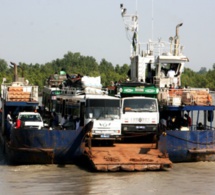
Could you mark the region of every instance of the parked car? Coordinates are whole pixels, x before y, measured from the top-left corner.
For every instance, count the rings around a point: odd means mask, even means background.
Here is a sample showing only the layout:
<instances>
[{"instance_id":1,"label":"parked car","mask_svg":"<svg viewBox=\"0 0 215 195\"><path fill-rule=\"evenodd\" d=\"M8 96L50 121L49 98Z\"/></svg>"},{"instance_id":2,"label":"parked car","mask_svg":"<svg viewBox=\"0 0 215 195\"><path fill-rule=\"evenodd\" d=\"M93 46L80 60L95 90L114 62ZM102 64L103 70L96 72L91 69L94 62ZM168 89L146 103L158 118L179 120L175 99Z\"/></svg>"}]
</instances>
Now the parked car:
<instances>
[{"instance_id":1,"label":"parked car","mask_svg":"<svg viewBox=\"0 0 215 195\"><path fill-rule=\"evenodd\" d=\"M42 129L44 127L44 123L42 118L40 114L36 112L19 112L16 123L16 128L20 128L21 126L21 128L32 129Z\"/></svg>"}]
</instances>

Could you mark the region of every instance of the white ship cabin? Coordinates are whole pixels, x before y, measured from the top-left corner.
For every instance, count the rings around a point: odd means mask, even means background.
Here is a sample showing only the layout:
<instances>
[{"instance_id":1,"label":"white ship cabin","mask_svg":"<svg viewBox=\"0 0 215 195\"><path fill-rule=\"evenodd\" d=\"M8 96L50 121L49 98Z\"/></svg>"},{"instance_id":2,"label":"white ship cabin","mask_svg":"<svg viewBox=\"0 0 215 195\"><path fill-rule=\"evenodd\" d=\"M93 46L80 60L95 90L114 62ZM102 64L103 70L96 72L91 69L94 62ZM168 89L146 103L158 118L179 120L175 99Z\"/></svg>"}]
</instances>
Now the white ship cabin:
<instances>
[{"instance_id":1,"label":"white ship cabin","mask_svg":"<svg viewBox=\"0 0 215 195\"><path fill-rule=\"evenodd\" d=\"M131 71L130 75L131 81L152 83L156 85L157 87L161 88L168 87L171 85L177 86L181 86L181 75L184 69L185 62L188 62L189 60L183 53L183 48L180 43L178 32L178 28L183 24L176 25L176 34L174 38L172 37L169 38L169 43L161 40L156 41L150 41L145 44L138 44L137 50L133 51L131 58ZM141 50L142 48L146 48L145 50Z\"/></svg>"}]
</instances>

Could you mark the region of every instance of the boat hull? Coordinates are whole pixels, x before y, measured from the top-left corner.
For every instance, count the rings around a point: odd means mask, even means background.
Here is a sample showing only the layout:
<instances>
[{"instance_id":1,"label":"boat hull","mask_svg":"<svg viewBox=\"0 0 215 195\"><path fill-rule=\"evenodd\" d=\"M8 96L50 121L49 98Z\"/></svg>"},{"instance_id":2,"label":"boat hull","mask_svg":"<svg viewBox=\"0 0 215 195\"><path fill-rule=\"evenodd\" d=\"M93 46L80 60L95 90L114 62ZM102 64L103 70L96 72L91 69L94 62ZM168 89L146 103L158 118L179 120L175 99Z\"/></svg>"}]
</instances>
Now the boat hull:
<instances>
[{"instance_id":1,"label":"boat hull","mask_svg":"<svg viewBox=\"0 0 215 195\"><path fill-rule=\"evenodd\" d=\"M83 154L84 150L84 138L87 132L89 132L92 127L92 123L91 122L83 128L79 128L78 130L39 130L21 129L19 130L15 129L11 131L10 141L4 140L5 151L7 160L11 164L68 164L72 163L79 157Z\"/></svg>"},{"instance_id":2,"label":"boat hull","mask_svg":"<svg viewBox=\"0 0 215 195\"><path fill-rule=\"evenodd\" d=\"M207 161L215 161L215 131L211 130L207 130L185 131L179 131L167 130L167 131L163 133L160 137L158 144L159 150L164 154L168 154L169 157L172 162L186 162Z\"/></svg>"}]
</instances>

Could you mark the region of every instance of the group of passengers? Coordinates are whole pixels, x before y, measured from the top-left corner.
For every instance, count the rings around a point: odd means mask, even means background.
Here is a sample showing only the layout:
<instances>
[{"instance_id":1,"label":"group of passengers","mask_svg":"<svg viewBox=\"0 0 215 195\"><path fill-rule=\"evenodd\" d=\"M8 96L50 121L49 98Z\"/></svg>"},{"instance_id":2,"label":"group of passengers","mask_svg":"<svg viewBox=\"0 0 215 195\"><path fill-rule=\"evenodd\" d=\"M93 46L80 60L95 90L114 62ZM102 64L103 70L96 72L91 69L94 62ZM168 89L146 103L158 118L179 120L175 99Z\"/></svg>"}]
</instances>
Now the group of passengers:
<instances>
[{"instance_id":1,"label":"group of passengers","mask_svg":"<svg viewBox=\"0 0 215 195\"><path fill-rule=\"evenodd\" d=\"M192 126L192 120L188 113L184 114L184 117L178 117L174 116L174 117L169 116L167 120L163 119L162 118L160 124L161 126L161 130L180 130L185 127L189 128L190 127ZM200 121L196 127L196 130L204 130L205 128L204 126Z\"/></svg>"},{"instance_id":2,"label":"group of passengers","mask_svg":"<svg viewBox=\"0 0 215 195\"><path fill-rule=\"evenodd\" d=\"M80 124L79 125L80 121L79 118L76 117L74 120L72 114L71 116L67 116L66 114L59 117L57 113L56 112L52 112L50 118L49 124L50 130L55 129L60 129L64 130L69 129L73 130L78 129Z\"/></svg>"},{"instance_id":3,"label":"group of passengers","mask_svg":"<svg viewBox=\"0 0 215 195\"><path fill-rule=\"evenodd\" d=\"M161 119L161 124L162 128L169 130L179 130L183 128L184 127L190 128L188 127L192 126L192 120L188 113L184 114L184 116L172 116L174 117L168 116L167 120L163 119Z\"/></svg>"}]
</instances>

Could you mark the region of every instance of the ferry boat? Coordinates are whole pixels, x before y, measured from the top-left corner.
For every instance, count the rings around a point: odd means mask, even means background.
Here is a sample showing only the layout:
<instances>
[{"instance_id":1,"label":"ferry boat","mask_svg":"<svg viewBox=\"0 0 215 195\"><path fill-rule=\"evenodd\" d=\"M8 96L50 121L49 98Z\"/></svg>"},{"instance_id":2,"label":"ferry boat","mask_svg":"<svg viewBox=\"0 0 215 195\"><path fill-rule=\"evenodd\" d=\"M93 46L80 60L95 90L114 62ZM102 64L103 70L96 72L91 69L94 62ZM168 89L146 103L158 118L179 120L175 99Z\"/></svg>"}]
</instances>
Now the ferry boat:
<instances>
[{"instance_id":1,"label":"ferry boat","mask_svg":"<svg viewBox=\"0 0 215 195\"><path fill-rule=\"evenodd\" d=\"M76 158L82 155L84 151L85 140L84 139L87 133L92 129L93 123L91 122L78 128L63 130L59 127L52 130L44 126L39 128L34 125L21 119L19 121L16 118L20 112L26 111L24 113L32 112L39 106L38 97L38 86L30 85L28 81L24 81L24 78L18 78L17 73L17 65L13 62L14 68L14 82L10 83L5 83L5 79L1 86L1 99L2 105L1 120L2 122L0 132L1 143L3 144L3 148L9 164L49 164L53 163L58 164L64 164L73 163ZM8 120L10 113L13 121ZM18 121L20 125L17 125Z\"/></svg>"},{"instance_id":2,"label":"ferry boat","mask_svg":"<svg viewBox=\"0 0 215 195\"><path fill-rule=\"evenodd\" d=\"M121 4L121 13L125 26L126 31L130 34L131 52L131 65L129 78L131 83L139 82L147 84L152 84L159 89L157 97L159 103L160 117L160 123L158 139L158 147L164 156L169 156L170 160L174 162L203 161L215 161L215 134L212 125L215 107L209 89L205 88L194 88L181 85L181 76L183 73L185 63L190 61L183 53L183 48L180 42L179 30L183 24L182 22L176 26L176 31L175 36L171 36L167 42L160 39L157 41L151 40L145 44L141 44L139 41L138 28L138 14L127 14L127 9ZM146 88L146 87L139 85L138 90ZM204 119L200 121L200 115ZM147 93L148 98L150 93ZM152 98L154 93L151 94Z\"/></svg>"}]
</instances>

